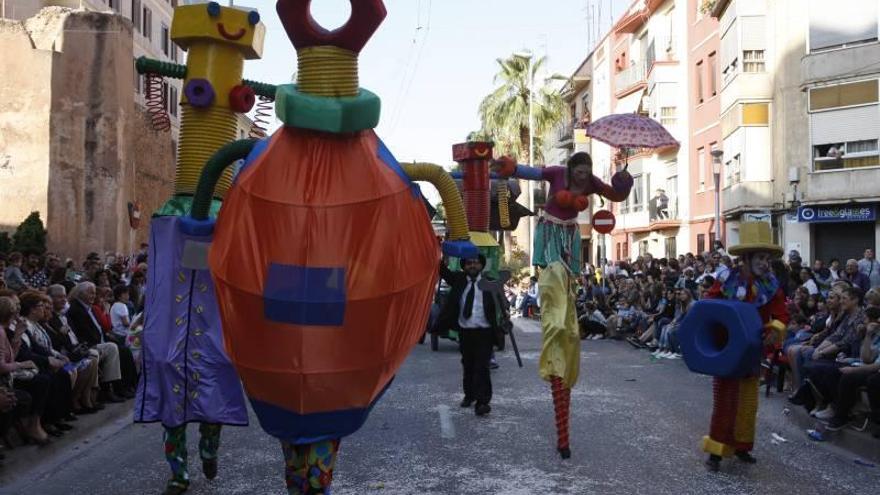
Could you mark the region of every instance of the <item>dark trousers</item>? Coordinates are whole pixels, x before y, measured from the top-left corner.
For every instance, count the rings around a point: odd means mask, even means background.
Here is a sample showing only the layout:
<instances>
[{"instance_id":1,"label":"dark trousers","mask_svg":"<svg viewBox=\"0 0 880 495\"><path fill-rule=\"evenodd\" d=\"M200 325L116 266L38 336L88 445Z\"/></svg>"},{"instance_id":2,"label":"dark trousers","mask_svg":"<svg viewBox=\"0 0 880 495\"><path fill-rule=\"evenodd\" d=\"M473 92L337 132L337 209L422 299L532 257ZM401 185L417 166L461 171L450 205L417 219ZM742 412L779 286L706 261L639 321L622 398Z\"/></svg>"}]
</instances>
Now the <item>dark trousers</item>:
<instances>
[{"instance_id":1,"label":"dark trousers","mask_svg":"<svg viewBox=\"0 0 880 495\"><path fill-rule=\"evenodd\" d=\"M836 415L840 418L844 419L848 418L851 410L860 399L860 388L866 385L868 393L872 416L877 420L880 420L880 375L877 371L867 372L856 371L856 372L843 374L838 385L838 391L835 406Z\"/></svg>"},{"instance_id":2,"label":"dark trousers","mask_svg":"<svg viewBox=\"0 0 880 495\"><path fill-rule=\"evenodd\" d=\"M43 416L46 410L49 399L49 395L51 384L51 378L48 374L40 373L30 380L14 380L13 385L16 390L24 391L30 396L31 400L30 413L39 416Z\"/></svg>"},{"instance_id":3,"label":"dark trousers","mask_svg":"<svg viewBox=\"0 0 880 495\"><path fill-rule=\"evenodd\" d=\"M842 375L839 369L845 366L845 365L836 361L822 359L816 360L810 360L804 364L804 376L813 384L814 388L821 396L817 398L819 402L829 403L833 401L838 390L838 384Z\"/></svg>"},{"instance_id":4,"label":"dark trousers","mask_svg":"<svg viewBox=\"0 0 880 495\"><path fill-rule=\"evenodd\" d=\"M105 339L110 342L116 343L119 353L120 369L122 377L121 385L126 388L136 388L138 380L137 370L133 355L131 351L126 345L125 338L117 335L105 335Z\"/></svg>"},{"instance_id":5,"label":"dark trousers","mask_svg":"<svg viewBox=\"0 0 880 495\"><path fill-rule=\"evenodd\" d=\"M463 377L463 386L465 398L474 399L478 405L490 403L492 395L492 388L490 374L490 363L494 342L494 332L490 329L461 329L460 336L460 351L462 355Z\"/></svg>"}]
</instances>

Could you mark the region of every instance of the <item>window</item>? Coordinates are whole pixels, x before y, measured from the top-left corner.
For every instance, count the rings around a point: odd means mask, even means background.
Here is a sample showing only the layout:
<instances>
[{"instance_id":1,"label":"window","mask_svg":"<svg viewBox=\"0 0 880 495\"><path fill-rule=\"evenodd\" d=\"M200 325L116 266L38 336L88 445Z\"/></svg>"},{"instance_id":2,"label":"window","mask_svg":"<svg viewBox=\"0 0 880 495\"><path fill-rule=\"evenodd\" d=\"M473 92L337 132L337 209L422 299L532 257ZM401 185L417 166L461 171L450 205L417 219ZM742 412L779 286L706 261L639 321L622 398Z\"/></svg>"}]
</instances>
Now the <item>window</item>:
<instances>
[{"instance_id":1,"label":"window","mask_svg":"<svg viewBox=\"0 0 880 495\"><path fill-rule=\"evenodd\" d=\"M644 240L639 242L639 256L643 256L647 254L648 252L648 240Z\"/></svg>"},{"instance_id":2,"label":"window","mask_svg":"<svg viewBox=\"0 0 880 495\"><path fill-rule=\"evenodd\" d=\"M169 89L169 97L168 104L170 109L169 113L174 117L178 116L178 112L179 100L178 90L176 86L171 85Z\"/></svg>"},{"instance_id":3,"label":"window","mask_svg":"<svg viewBox=\"0 0 880 495\"><path fill-rule=\"evenodd\" d=\"M814 170L821 171L880 166L880 148L878 148L878 139L818 145L813 145L813 154Z\"/></svg>"},{"instance_id":4,"label":"window","mask_svg":"<svg viewBox=\"0 0 880 495\"><path fill-rule=\"evenodd\" d=\"M142 33L147 39L152 40L152 13L150 9L146 7L143 7L142 12Z\"/></svg>"},{"instance_id":5,"label":"window","mask_svg":"<svg viewBox=\"0 0 880 495\"><path fill-rule=\"evenodd\" d=\"M743 71L746 73L754 73L765 72L764 50L743 50Z\"/></svg>"},{"instance_id":6,"label":"window","mask_svg":"<svg viewBox=\"0 0 880 495\"><path fill-rule=\"evenodd\" d=\"M644 175L636 175L634 178L634 184L629 199L631 200L632 212L641 212L644 206L644 194L643 190L644 180Z\"/></svg>"},{"instance_id":7,"label":"window","mask_svg":"<svg viewBox=\"0 0 880 495\"><path fill-rule=\"evenodd\" d=\"M874 103L878 103L878 79L871 80L812 89L809 92L809 111L823 110L841 107L846 107Z\"/></svg>"},{"instance_id":8,"label":"window","mask_svg":"<svg viewBox=\"0 0 880 495\"><path fill-rule=\"evenodd\" d=\"M138 32L142 32L142 23L141 25L142 13L141 0L131 0L131 19L134 29Z\"/></svg>"},{"instance_id":9,"label":"window","mask_svg":"<svg viewBox=\"0 0 880 495\"><path fill-rule=\"evenodd\" d=\"M171 41L171 53L170 57L173 63L174 62L178 62L179 58L178 56L179 52L179 48L177 44L175 42Z\"/></svg>"},{"instance_id":10,"label":"window","mask_svg":"<svg viewBox=\"0 0 880 495\"><path fill-rule=\"evenodd\" d=\"M621 257L622 251L622 247L621 243L616 243L616 258L617 260L621 260L623 258Z\"/></svg>"},{"instance_id":11,"label":"window","mask_svg":"<svg viewBox=\"0 0 880 495\"><path fill-rule=\"evenodd\" d=\"M676 114L676 107L661 107L660 118L660 122L663 126L667 127L671 127L675 126L677 121Z\"/></svg>"},{"instance_id":12,"label":"window","mask_svg":"<svg viewBox=\"0 0 880 495\"><path fill-rule=\"evenodd\" d=\"M714 158L711 153L717 150L718 148L717 142L714 142L710 144L710 154L708 158L712 168L711 167L713 179L713 188L715 183L714 180ZM718 178L719 184L718 184L720 187L720 182L721 178L719 172L719 176Z\"/></svg>"},{"instance_id":13,"label":"window","mask_svg":"<svg viewBox=\"0 0 880 495\"><path fill-rule=\"evenodd\" d=\"M161 26L161 43L163 52L166 56L170 56L171 48L170 32L168 27L163 23Z\"/></svg>"},{"instance_id":14,"label":"window","mask_svg":"<svg viewBox=\"0 0 880 495\"><path fill-rule=\"evenodd\" d=\"M108 4L112 10L119 12L120 3L120 0L108 0Z\"/></svg>"},{"instance_id":15,"label":"window","mask_svg":"<svg viewBox=\"0 0 880 495\"><path fill-rule=\"evenodd\" d=\"M165 112L171 113L169 93L169 83L162 81L162 93L165 103Z\"/></svg>"},{"instance_id":16,"label":"window","mask_svg":"<svg viewBox=\"0 0 880 495\"><path fill-rule=\"evenodd\" d=\"M668 259L675 259L677 255L677 245L675 237L669 237L665 239L665 257Z\"/></svg>"},{"instance_id":17,"label":"window","mask_svg":"<svg viewBox=\"0 0 880 495\"><path fill-rule=\"evenodd\" d=\"M698 148L698 172L699 184L698 191L705 191L706 169L706 155L705 148Z\"/></svg>"},{"instance_id":18,"label":"window","mask_svg":"<svg viewBox=\"0 0 880 495\"><path fill-rule=\"evenodd\" d=\"M741 155L737 153L734 157L726 162L724 167L727 172L725 184L729 185L741 182Z\"/></svg>"},{"instance_id":19,"label":"window","mask_svg":"<svg viewBox=\"0 0 880 495\"><path fill-rule=\"evenodd\" d=\"M809 0L809 42L811 51L850 46L878 40L878 11L877 2L866 0Z\"/></svg>"},{"instance_id":20,"label":"window","mask_svg":"<svg viewBox=\"0 0 880 495\"><path fill-rule=\"evenodd\" d=\"M697 254L701 254L705 252L706 250L705 238L705 234L698 234L697 237Z\"/></svg>"},{"instance_id":21,"label":"window","mask_svg":"<svg viewBox=\"0 0 880 495\"><path fill-rule=\"evenodd\" d=\"M696 64L695 80L696 96L696 100L698 104L702 104L704 100L703 95L703 61L701 61Z\"/></svg>"},{"instance_id":22,"label":"window","mask_svg":"<svg viewBox=\"0 0 880 495\"><path fill-rule=\"evenodd\" d=\"M711 96L717 95L717 61L716 52L712 52L708 57L709 85L709 89Z\"/></svg>"},{"instance_id":23,"label":"window","mask_svg":"<svg viewBox=\"0 0 880 495\"><path fill-rule=\"evenodd\" d=\"M713 231L709 233L709 241L710 249L714 251L715 241L716 238L715 235L714 231Z\"/></svg>"}]
</instances>

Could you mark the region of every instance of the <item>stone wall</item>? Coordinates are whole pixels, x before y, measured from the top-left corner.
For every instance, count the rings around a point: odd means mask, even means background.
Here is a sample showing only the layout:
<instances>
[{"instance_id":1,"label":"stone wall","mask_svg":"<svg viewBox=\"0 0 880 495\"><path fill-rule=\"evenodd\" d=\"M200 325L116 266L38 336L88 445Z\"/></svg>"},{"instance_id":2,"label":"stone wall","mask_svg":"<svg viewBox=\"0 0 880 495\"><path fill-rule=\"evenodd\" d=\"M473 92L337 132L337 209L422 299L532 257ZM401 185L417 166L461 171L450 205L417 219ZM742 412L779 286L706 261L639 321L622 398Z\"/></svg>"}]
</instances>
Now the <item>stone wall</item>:
<instances>
[{"instance_id":1,"label":"stone wall","mask_svg":"<svg viewBox=\"0 0 880 495\"><path fill-rule=\"evenodd\" d=\"M50 249L79 260L91 251L129 253L147 235L149 215L170 194L173 177L172 135L150 130L144 114L134 103L132 31L130 22L121 16L51 7L22 23L0 23L0 49L17 57L0 57L0 69L4 75L0 84L0 177L0 228L13 228L32 211L39 211L48 229ZM127 206L130 201L142 203L142 223L137 231L130 229Z\"/></svg>"}]
</instances>

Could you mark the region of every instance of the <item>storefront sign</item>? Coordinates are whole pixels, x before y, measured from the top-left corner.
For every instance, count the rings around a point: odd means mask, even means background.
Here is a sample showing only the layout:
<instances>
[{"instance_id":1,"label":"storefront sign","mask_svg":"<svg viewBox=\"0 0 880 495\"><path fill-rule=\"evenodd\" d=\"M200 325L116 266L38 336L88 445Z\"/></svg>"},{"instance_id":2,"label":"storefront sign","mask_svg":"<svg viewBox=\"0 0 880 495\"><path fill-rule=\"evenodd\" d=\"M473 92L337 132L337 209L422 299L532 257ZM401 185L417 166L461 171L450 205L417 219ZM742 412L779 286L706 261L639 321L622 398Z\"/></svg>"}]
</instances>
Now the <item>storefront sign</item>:
<instances>
[{"instance_id":1,"label":"storefront sign","mask_svg":"<svg viewBox=\"0 0 880 495\"><path fill-rule=\"evenodd\" d=\"M829 205L827 206L803 206L798 208L798 220L800 223L845 222L855 222L876 221L876 210L874 205L853 206Z\"/></svg>"}]
</instances>

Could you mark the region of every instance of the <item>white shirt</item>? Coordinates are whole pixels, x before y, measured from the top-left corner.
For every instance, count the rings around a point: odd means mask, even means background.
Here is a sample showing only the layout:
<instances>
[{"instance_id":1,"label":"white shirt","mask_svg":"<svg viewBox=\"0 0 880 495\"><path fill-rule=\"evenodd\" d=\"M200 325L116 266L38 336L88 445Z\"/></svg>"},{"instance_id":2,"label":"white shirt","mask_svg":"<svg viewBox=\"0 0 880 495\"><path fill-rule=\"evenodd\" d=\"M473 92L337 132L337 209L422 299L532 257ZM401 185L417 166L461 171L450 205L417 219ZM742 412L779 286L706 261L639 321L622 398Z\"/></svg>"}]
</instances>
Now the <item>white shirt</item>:
<instances>
[{"instance_id":1,"label":"white shirt","mask_svg":"<svg viewBox=\"0 0 880 495\"><path fill-rule=\"evenodd\" d=\"M490 328L490 323L486 320L483 302L483 293L478 286L481 276L478 276L474 281L468 277L468 282L462 295L460 302L460 312L458 322L459 326L464 329L485 328ZM466 319L464 316L464 310L468 293L473 285L475 292L471 317Z\"/></svg>"},{"instance_id":2,"label":"white shirt","mask_svg":"<svg viewBox=\"0 0 880 495\"><path fill-rule=\"evenodd\" d=\"M128 308L124 303L117 301L112 306L110 312L113 333L123 336L128 336L128 327L125 322L130 321Z\"/></svg>"},{"instance_id":3,"label":"white shirt","mask_svg":"<svg viewBox=\"0 0 880 495\"><path fill-rule=\"evenodd\" d=\"M721 282L722 284L726 281L730 274L730 270L727 266L720 262L719 264L714 273L713 272L713 277L717 280Z\"/></svg>"},{"instance_id":4,"label":"white shirt","mask_svg":"<svg viewBox=\"0 0 880 495\"><path fill-rule=\"evenodd\" d=\"M806 288L808 291L810 295L815 295L819 293L818 287L816 283L813 279L808 279L807 281L802 284L802 286Z\"/></svg>"}]
</instances>

